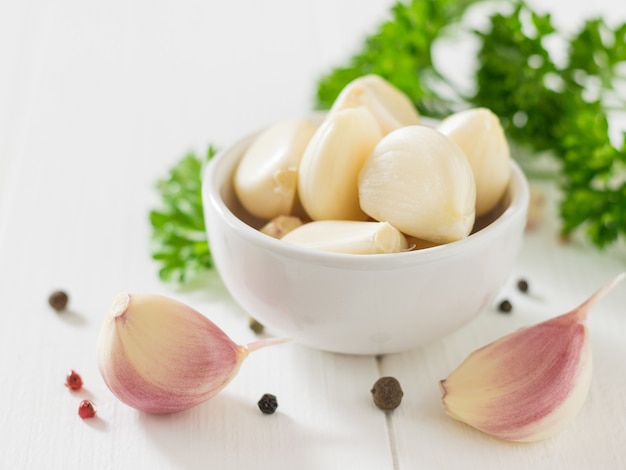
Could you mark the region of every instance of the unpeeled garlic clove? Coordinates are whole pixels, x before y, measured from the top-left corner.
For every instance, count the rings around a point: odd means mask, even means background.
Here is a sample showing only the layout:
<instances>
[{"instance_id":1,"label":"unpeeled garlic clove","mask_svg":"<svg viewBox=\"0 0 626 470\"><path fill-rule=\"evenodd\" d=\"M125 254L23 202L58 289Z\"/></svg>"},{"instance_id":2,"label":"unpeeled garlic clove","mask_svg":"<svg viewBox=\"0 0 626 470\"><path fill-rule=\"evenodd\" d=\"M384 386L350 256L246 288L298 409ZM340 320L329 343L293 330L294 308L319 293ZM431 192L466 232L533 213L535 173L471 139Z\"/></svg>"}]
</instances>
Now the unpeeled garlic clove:
<instances>
[{"instance_id":1,"label":"unpeeled garlic clove","mask_svg":"<svg viewBox=\"0 0 626 470\"><path fill-rule=\"evenodd\" d=\"M419 114L414 105L407 95L380 76L373 74L369 74L353 80L344 87L332 105L330 113L343 109L361 106L365 106L376 119L384 135L403 126L419 124Z\"/></svg>"},{"instance_id":2,"label":"unpeeled garlic clove","mask_svg":"<svg viewBox=\"0 0 626 470\"><path fill-rule=\"evenodd\" d=\"M158 295L121 293L115 297L102 325L98 341L97 359L100 372L109 389L123 402L132 407L148 413L168 413L181 411L202 403L215 395L232 380L238 371L242 362L251 351L280 340L262 340L243 346L235 344L226 334L207 318L192 308L176 300Z\"/></svg>"},{"instance_id":3,"label":"unpeeled garlic clove","mask_svg":"<svg viewBox=\"0 0 626 470\"><path fill-rule=\"evenodd\" d=\"M461 149L465 153L473 172L476 185L476 216L485 214L495 207L502 198L509 184L511 172L510 163L510 150L501 124L497 116L487 108L475 108L456 113L446 118L438 125L437 130L451 138Z\"/></svg>"},{"instance_id":4,"label":"unpeeled garlic clove","mask_svg":"<svg viewBox=\"0 0 626 470\"><path fill-rule=\"evenodd\" d=\"M293 230L281 238L285 242L297 245L325 251L353 254L372 254L395 253L406 250L408 245L404 235L387 222L353 221L332 221L316 221L305 224Z\"/></svg>"},{"instance_id":5,"label":"unpeeled garlic clove","mask_svg":"<svg viewBox=\"0 0 626 470\"><path fill-rule=\"evenodd\" d=\"M298 191L301 205L312 220L364 220L368 218L360 208L358 194L358 175L363 163L382 136L378 125L372 114L363 106L342 110L329 114L317 130L308 145L301 160L298 175Z\"/></svg>"},{"instance_id":6,"label":"unpeeled garlic clove","mask_svg":"<svg viewBox=\"0 0 626 470\"><path fill-rule=\"evenodd\" d=\"M623 273L597 292L573 311L508 335L473 352L445 379L440 382L443 403L447 414L484 432L504 440L517 441L535 441L545 439L552 436L565 427L581 408L589 391L592 372L591 348L585 321L591 307L624 277Z\"/></svg>"},{"instance_id":7,"label":"unpeeled garlic clove","mask_svg":"<svg viewBox=\"0 0 626 470\"><path fill-rule=\"evenodd\" d=\"M316 128L312 123L304 119L293 119L280 122L268 128L259 135L255 139L243 156L236 170L234 178L234 186L236 194L243 207L251 214L257 217L268 220L278 216L290 214L296 201L297 191L298 168L302 155Z\"/></svg>"},{"instance_id":8,"label":"unpeeled garlic clove","mask_svg":"<svg viewBox=\"0 0 626 470\"><path fill-rule=\"evenodd\" d=\"M407 126L390 133L379 142L365 163L359 175L359 197L362 210L375 220L387 221L404 234L437 244L455 241L466 237L472 229L475 216L475 183L468 161L456 144L447 137L435 130L424 126Z\"/></svg>"}]
</instances>

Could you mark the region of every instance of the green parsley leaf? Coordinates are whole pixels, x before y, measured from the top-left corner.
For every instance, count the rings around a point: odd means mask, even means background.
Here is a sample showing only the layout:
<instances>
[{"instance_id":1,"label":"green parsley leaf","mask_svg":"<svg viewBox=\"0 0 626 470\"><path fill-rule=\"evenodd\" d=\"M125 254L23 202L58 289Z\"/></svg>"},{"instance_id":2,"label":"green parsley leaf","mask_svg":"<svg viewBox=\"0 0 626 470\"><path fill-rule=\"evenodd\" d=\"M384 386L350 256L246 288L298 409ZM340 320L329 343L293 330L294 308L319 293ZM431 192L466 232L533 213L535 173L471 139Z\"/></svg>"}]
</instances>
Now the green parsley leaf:
<instances>
[{"instance_id":1,"label":"green parsley leaf","mask_svg":"<svg viewBox=\"0 0 626 470\"><path fill-rule=\"evenodd\" d=\"M159 276L163 281L181 284L189 282L202 271L211 267L213 263L205 229L201 190L203 166L215 155L216 149L210 145L207 152L202 158L190 152L186 155L170 169L168 177L157 182L156 187L161 197L161 207L150 212L150 221L152 228L152 258L160 263Z\"/></svg>"},{"instance_id":2,"label":"green parsley leaf","mask_svg":"<svg viewBox=\"0 0 626 470\"><path fill-rule=\"evenodd\" d=\"M317 91L317 107L321 109L329 109L339 93L350 81L367 74L378 74L408 95L413 101L420 112L435 117L441 117L450 113L454 102L447 98L442 97L438 90L445 89L454 92L452 85L437 69L433 61L432 51L434 42L443 36L450 25L457 22L470 5L477 3L480 0L415 0L408 3L397 2L391 9L391 18L380 25L377 31L366 39L363 49L348 60L348 64L337 68L319 80Z\"/></svg>"},{"instance_id":3,"label":"green parsley leaf","mask_svg":"<svg viewBox=\"0 0 626 470\"><path fill-rule=\"evenodd\" d=\"M589 19L571 39L556 31L548 15L538 15L523 1L509 14L496 14L491 17L489 31L479 33L481 44L476 80L478 85L476 94L472 99L473 105L489 107L501 117L508 136L537 152L549 150L562 168L557 176L562 192L560 211L562 234L568 235L580 228L584 230L591 242L600 248L610 245L626 234L626 220L622 208L626 202L626 157L624 148L617 148L611 143L607 113L610 107L624 107L624 101L616 92L616 80L621 80L620 67L626 65L626 23L611 31L603 19ZM557 66L544 44L556 34L569 43L566 65Z\"/></svg>"},{"instance_id":4,"label":"green parsley leaf","mask_svg":"<svg viewBox=\"0 0 626 470\"><path fill-rule=\"evenodd\" d=\"M626 236L626 214L624 210L626 206L626 142L620 149L611 143L608 132L609 128L607 118L597 101L578 106L566 121L565 127L568 131L562 142L561 154L563 165L562 185L563 197L560 206L563 235L570 235L576 228L582 227L591 241L601 249L617 241L620 236Z\"/></svg>"},{"instance_id":5,"label":"green parsley leaf","mask_svg":"<svg viewBox=\"0 0 626 470\"><path fill-rule=\"evenodd\" d=\"M487 107L500 117L507 136L523 146L527 146L536 152L552 150L561 138L563 131L559 124L568 106L569 94L579 90L566 90L559 69L543 44L556 34L549 14L539 15L523 3L519 3L510 14L496 13L490 19L490 26L487 32L477 32L481 45L478 55L479 66L475 76L477 86L475 95L469 99L474 105Z\"/></svg>"}]
</instances>

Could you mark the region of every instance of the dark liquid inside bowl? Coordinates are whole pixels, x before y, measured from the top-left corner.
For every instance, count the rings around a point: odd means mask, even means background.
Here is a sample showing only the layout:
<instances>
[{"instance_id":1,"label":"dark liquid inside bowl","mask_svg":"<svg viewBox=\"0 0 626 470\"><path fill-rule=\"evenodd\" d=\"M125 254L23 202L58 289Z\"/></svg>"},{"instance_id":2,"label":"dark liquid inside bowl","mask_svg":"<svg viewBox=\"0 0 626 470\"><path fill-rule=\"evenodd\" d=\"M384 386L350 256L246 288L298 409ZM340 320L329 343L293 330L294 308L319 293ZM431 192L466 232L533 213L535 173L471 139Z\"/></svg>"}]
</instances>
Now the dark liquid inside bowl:
<instances>
[{"instance_id":1,"label":"dark liquid inside bowl","mask_svg":"<svg viewBox=\"0 0 626 470\"><path fill-rule=\"evenodd\" d=\"M470 235L479 231L486 227L492 223L500 217L509 206L511 202L511 189L510 184L506 192L498 203L491 211L476 218L473 228Z\"/></svg>"}]
</instances>

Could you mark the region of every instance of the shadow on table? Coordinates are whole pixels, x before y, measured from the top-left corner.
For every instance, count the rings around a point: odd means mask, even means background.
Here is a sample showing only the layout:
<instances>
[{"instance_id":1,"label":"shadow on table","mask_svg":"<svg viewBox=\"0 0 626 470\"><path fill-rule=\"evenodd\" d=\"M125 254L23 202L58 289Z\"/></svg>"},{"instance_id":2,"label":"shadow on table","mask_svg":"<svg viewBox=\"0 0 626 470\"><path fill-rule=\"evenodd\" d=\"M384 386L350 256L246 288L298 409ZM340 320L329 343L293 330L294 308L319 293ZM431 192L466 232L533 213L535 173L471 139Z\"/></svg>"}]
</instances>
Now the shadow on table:
<instances>
[{"instance_id":1,"label":"shadow on table","mask_svg":"<svg viewBox=\"0 0 626 470\"><path fill-rule=\"evenodd\" d=\"M72 309L68 309L58 313L58 317L64 322L69 325L77 327L82 327L87 326L88 322L86 317L80 313Z\"/></svg>"},{"instance_id":2,"label":"shadow on table","mask_svg":"<svg viewBox=\"0 0 626 470\"><path fill-rule=\"evenodd\" d=\"M194 469L221 468L297 468L301 470L317 469L316 458L307 447L307 441L318 440L320 436L312 436L307 434L305 429L295 423L292 418L278 411L270 416L262 414L255 403L249 403L230 395L226 391L210 400L190 410L169 415L156 415L142 414L139 421L147 437L153 441L159 452L177 468ZM336 442L328 442L329 446L336 446Z\"/></svg>"}]
</instances>

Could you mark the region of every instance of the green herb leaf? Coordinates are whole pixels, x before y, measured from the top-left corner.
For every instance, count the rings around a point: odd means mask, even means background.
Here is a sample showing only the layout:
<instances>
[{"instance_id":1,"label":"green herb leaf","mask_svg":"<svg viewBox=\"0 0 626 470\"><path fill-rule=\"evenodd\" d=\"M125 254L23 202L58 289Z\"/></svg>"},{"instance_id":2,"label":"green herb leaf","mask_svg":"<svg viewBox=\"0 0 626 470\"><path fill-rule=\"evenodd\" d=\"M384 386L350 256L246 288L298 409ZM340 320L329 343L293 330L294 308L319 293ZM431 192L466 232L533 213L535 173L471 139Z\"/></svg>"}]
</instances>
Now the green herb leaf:
<instances>
[{"instance_id":1,"label":"green herb leaf","mask_svg":"<svg viewBox=\"0 0 626 470\"><path fill-rule=\"evenodd\" d=\"M488 32L477 32L481 45L478 55L479 66L475 78L477 86L476 93L470 100L474 105L487 107L500 117L506 134L520 144L529 146L536 151L553 149L555 144L561 138L559 123L567 104L567 94L561 92L563 85L559 72L550 55L543 45L555 32L549 15L538 15L520 2L510 15L495 13L490 19L490 26Z\"/></svg>"},{"instance_id":2,"label":"green herb leaf","mask_svg":"<svg viewBox=\"0 0 626 470\"><path fill-rule=\"evenodd\" d=\"M212 259L205 229L201 191L203 166L216 154L214 146L209 146L206 157L199 157L193 153L187 153L169 172L169 176L157 182L156 187L161 197L162 203L161 208L150 211L150 220L152 227L152 258L160 263L159 276L163 281L181 284L189 282L202 271L212 266Z\"/></svg>"},{"instance_id":3,"label":"green herb leaf","mask_svg":"<svg viewBox=\"0 0 626 470\"><path fill-rule=\"evenodd\" d=\"M608 121L598 102L578 106L566 122L567 134L562 143L563 174L562 179L563 197L560 207L562 222L562 232L566 235L583 226L590 240L600 248L610 245L626 234L626 215L623 209L626 205L626 143L619 149L611 143L608 133Z\"/></svg>"},{"instance_id":4,"label":"green herb leaf","mask_svg":"<svg viewBox=\"0 0 626 470\"><path fill-rule=\"evenodd\" d=\"M432 49L434 42L445 34L446 28L460 19L469 6L480 0L415 0L407 4L399 2L392 7L390 19L381 24L377 31L366 39L363 49L351 58L346 66L338 67L319 80L317 92L317 107L323 109L329 108L340 92L350 81L367 74L378 74L399 88L411 98L420 112L436 117L440 117L450 113L453 101L442 96L439 90L443 88L454 92L452 84L439 73L433 62Z\"/></svg>"},{"instance_id":5,"label":"green herb leaf","mask_svg":"<svg viewBox=\"0 0 626 470\"><path fill-rule=\"evenodd\" d=\"M562 234L568 235L581 227L595 246L602 248L626 235L626 218L620 209L626 201L626 157L624 149L617 148L611 143L607 113L610 107L624 107L624 101L616 92L616 81L621 80L620 67L626 65L626 23L612 31L602 19L588 19L572 38L567 38L555 30L548 15L538 15L523 1L508 15L496 14L491 17L489 31L479 33L481 44L476 80L478 85L476 94L472 99L473 104L488 107L501 117L508 136L536 152L548 150L557 158L562 171L557 175L562 191L560 210ZM566 65L557 66L544 44L556 34L569 45Z\"/></svg>"}]
</instances>

